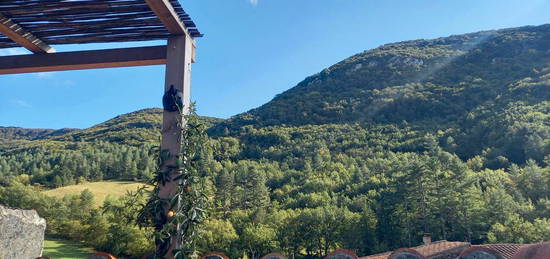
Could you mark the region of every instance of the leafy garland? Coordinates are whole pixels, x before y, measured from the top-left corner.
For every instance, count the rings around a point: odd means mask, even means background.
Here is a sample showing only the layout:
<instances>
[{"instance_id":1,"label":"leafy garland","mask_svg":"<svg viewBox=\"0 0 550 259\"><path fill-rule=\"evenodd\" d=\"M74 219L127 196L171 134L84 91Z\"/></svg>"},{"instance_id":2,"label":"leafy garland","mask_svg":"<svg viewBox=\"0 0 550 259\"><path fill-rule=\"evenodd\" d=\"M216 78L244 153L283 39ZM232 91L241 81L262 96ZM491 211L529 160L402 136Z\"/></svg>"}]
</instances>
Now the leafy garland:
<instances>
[{"instance_id":1,"label":"leafy garland","mask_svg":"<svg viewBox=\"0 0 550 259\"><path fill-rule=\"evenodd\" d=\"M205 192L205 177L200 162L207 153L208 138L205 132L206 128L197 115L193 104L189 114L184 116L186 123L182 128L181 137L182 141L180 154L176 155L178 159L175 166L165 166L166 161L173 155L166 150L154 150L159 154L157 175L150 183L156 187L151 191L149 200L143 207L137 218L137 224L141 227L155 227L154 237L157 249L155 253L147 258L163 258L171 252L176 259L188 258L195 251L194 246L199 224L207 217L207 209L209 205L209 199ZM159 198L158 195L161 187L172 181L179 181L177 192L172 198L167 199ZM170 251L173 239L178 239L176 248Z\"/></svg>"}]
</instances>

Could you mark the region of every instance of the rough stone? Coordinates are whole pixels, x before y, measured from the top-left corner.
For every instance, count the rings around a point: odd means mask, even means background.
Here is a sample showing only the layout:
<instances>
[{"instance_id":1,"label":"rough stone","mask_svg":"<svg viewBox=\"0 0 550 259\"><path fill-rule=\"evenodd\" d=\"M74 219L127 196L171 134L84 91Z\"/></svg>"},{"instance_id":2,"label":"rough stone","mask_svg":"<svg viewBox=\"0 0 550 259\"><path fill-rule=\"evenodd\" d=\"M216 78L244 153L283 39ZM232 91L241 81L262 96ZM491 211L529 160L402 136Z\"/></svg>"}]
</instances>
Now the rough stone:
<instances>
[{"instance_id":1,"label":"rough stone","mask_svg":"<svg viewBox=\"0 0 550 259\"><path fill-rule=\"evenodd\" d=\"M0 205L0 258L7 259L27 259L40 257L42 253L44 238L44 234L46 227L46 223L45 219L39 217L38 213L33 210L16 210L7 208Z\"/></svg>"}]
</instances>

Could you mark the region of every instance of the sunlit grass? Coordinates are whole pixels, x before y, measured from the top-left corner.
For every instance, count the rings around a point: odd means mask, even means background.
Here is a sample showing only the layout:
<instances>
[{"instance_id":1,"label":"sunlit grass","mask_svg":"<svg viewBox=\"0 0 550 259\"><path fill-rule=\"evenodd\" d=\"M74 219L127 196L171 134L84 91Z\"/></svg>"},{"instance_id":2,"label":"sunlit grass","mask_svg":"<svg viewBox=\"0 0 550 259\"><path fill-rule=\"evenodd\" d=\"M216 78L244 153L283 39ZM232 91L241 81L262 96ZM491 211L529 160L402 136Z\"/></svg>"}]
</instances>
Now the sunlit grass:
<instances>
[{"instance_id":1,"label":"sunlit grass","mask_svg":"<svg viewBox=\"0 0 550 259\"><path fill-rule=\"evenodd\" d=\"M66 195L76 195L80 194L83 190L88 189L94 194L94 201L97 206L102 205L104 200L109 196L118 197L125 195L129 191L136 191L140 187L144 185L143 183L130 182L124 181L104 181L102 182L96 182L62 187L50 190L44 191L44 194L48 195L53 197L62 198Z\"/></svg>"},{"instance_id":2,"label":"sunlit grass","mask_svg":"<svg viewBox=\"0 0 550 259\"><path fill-rule=\"evenodd\" d=\"M57 259L87 259L90 254L94 252L92 248L90 248L78 243L59 239L47 238L44 242L44 246L43 255L46 256Z\"/></svg>"}]
</instances>

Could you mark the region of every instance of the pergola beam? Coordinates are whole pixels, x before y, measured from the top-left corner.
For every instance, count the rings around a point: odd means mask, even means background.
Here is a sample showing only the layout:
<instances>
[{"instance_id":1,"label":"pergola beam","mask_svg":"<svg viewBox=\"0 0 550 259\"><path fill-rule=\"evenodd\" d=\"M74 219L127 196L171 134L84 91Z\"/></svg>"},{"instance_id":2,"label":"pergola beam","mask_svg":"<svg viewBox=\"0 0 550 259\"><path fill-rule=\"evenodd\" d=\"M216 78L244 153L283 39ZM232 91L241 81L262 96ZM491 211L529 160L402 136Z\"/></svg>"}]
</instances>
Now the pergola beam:
<instances>
[{"instance_id":1,"label":"pergola beam","mask_svg":"<svg viewBox=\"0 0 550 259\"><path fill-rule=\"evenodd\" d=\"M54 53L55 49L47 44L43 41L29 32L28 32L18 24L11 19L4 16L5 15L0 14L0 32L21 46L24 47L34 53Z\"/></svg>"},{"instance_id":2,"label":"pergola beam","mask_svg":"<svg viewBox=\"0 0 550 259\"><path fill-rule=\"evenodd\" d=\"M6 56L0 57L0 74L10 74L57 71L106 68L157 65L166 64L166 60L167 46L153 46L151 47L142 47L99 50L54 53L50 54L34 54L26 55Z\"/></svg>"},{"instance_id":3,"label":"pergola beam","mask_svg":"<svg viewBox=\"0 0 550 259\"><path fill-rule=\"evenodd\" d=\"M144 0L150 8L156 15L164 25L169 32L176 35L189 35L187 29L170 2L167 0Z\"/></svg>"}]
</instances>

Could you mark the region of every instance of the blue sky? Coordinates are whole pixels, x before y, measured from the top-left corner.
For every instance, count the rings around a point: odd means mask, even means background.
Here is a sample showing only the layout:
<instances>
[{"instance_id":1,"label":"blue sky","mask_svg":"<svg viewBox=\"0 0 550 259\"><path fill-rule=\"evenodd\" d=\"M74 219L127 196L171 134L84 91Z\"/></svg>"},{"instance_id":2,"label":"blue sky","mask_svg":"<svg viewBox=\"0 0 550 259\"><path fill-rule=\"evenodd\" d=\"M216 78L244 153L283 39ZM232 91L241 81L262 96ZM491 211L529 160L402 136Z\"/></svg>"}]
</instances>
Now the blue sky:
<instances>
[{"instance_id":1,"label":"blue sky","mask_svg":"<svg viewBox=\"0 0 550 259\"><path fill-rule=\"evenodd\" d=\"M198 104L199 114L224 118L246 111L266 103L276 95L294 86L304 78L352 55L386 43L423 38L433 38L482 30L550 23L550 0L467 0L454 1L434 0L199 0L179 0L206 36L198 41L198 61L193 67L193 80L192 97ZM0 75L0 126L16 126L34 128L85 128L104 121L120 114L151 107L160 107L165 69L161 66L148 67L125 68L13 75ZM145 42L147 43L53 46L59 51L163 44L163 42ZM19 49L0 50L1 55L20 54L25 52Z\"/></svg>"}]
</instances>

